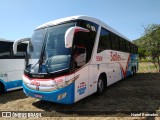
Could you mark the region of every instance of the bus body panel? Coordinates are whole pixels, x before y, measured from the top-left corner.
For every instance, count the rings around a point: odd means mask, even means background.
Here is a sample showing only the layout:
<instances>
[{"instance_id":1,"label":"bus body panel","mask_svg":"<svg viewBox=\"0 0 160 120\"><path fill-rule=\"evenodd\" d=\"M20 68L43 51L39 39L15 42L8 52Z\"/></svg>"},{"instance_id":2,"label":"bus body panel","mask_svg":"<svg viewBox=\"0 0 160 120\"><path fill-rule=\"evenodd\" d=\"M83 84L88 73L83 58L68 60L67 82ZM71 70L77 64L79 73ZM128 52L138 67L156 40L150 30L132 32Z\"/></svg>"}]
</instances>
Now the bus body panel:
<instances>
[{"instance_id":1,"label":"bus body panel","mask_svg":"<svg viewBox=\"0 0 160 120\"><path fill-rule=\"evenodd\" d=\"M91 63L97 65L99 70L95 72L96 74L100 72L101 73L106 73L107 77L107 86L108 86L120 80L125 77L126 77L126 71L128 74L127 70L130 57L130 54L128 53L126 53L118 51L108 50L104 50L106 51L103 51L94 55L94 56Z\"/></svg>"},{"instance_id":2,"label":"bus body panel","mask_svg":"<svg viewBox=\"0 0 160 120\"><path fill-rule=\"evenodd\" d=\"M75 97L75 102L87 96L88 96L89 85L88 72L88 66L86 66L84 67L78 71L76 73L75 71L75 76L77 76L78 74L79 78L75 81L75 91L74 89Z\"/></svg>"},{"instance_id":3,"label":"bus body panel","mask_svg":"<svg viewBox=\"0 0 160 120\"><path fill-rule=\"evenodd\" d=\"M24 59L0 59L0 64L1 68L4 68L0 70L0 78L2 82L3 80L3 84L5 85L5 92L8 91L10 91L16 89L22 88L22 78L24 67Z\"/></svg>"},{"instance_id":4,"label":"bus body panel","mask_svg":"<svg viewBox=\"0 0 160 120\"><path fill-rule=\"evenodd\" d=\"M0 79L0 83L4 86L4 92L7 92L7 87L5 82L3 81L5 80Z\"/></svg>"},{"instance_id":5,"label":"bus body panel","mask_svg":"<svg viewBox=\"0 0 160 120\"><path fill-rule=\"evenodd\" d=\"M28 44L24 43L18 45L18 50L19 50L15 56L13 53L13 42L15 41L10 40L0 39L0 85L1 83L4 87L5 88L1 89L0 93L6 92L8 91L22 88L22 78L24 67L24 60L26 52L27 45Z\"/></svg>"},{"instance_id":6,"label":"bus body panel","mask_svg":"<svg viewBox=\"0 0 160 120\"><path fill-rule=\"evenodd\" d=\"M97 81L100 73L98 69L98 66L95 64L91 64L87 66L89 66L89 80L88 84L89 82L88 95L90 95L96 92L97 90Z\"/></svg>"},{"instance_id":7,"label":"bus body panel","mask_svg":"<svg viewBox=\"0 0 160 120\"><path fill-rule=\"evenodd\" d=\"M74 80L76 81L70 84L72 85L66 86L63 88L58 89L51 91L44 91L43 86L41 86L42 83L44 86L44 82L46 82L46 80L35 79L31 79L27 81L24 77L23 80L24 83L23 86L24 87L24 91L27 95L32 97L36 97L40 99L54 102L59 103L63 103L70 104L75 102L87 96L88 96L88 91L89 86L88 81L88 66L86 66L74 73L69 75L63 76L64 78L65 76L65 81L68 81L72 79L76 79ZM58 95L63 94L65 94L66 92L66 96L60 100L58 100ZM48 81L48 84L45 84L46 88L48 86L51 86L51 82L49 83ZM36 87L36 83L39 83L39 86L37 86ZM56 79L51 80L49 81L53 81L58 78L54 78ZM53 96L55 97L50 97ZM38 87L38 89L36 88ZM24 76L25 78L25 75Z\"/></svg>"},{"instance_id":8,"label":"bus body panel","mask_svg":"<svg viewBox=\"0 0 160 120\"><path fill-rule=\"evenodd\" d=\"M57 103L70 104L74 103L74 85L75 87L74 83L70 84L70 85L65 87L58 90L47 92L40 91L29 89L23 82L23 90L26 95L29 96L43 100L49 101Z\"/></svg>"},{"instance_id":9,"label":"bus body panel","mask_svg":"<svg viewBox=\"0 0 160 120\"><path fill-rule=\"evenodd\" d=\"M7 91L9 91L22 88L22 79L18 80L15 80L7 82L5 82Z\"/></svg>"},{"instance_id":10,"label":"bus body panel","mask_svg":"<svg viewBox=\"0 0 160 120\"><path fill-rule=\"evenodd\" d=\"M27 76L23 75L23 85L24 91L27 96L29 96L44 100L58 103L71 104L75 102L75 82L70 83L70 81L75 81L79 79L79 74L75 76L75 73L71 73L73 74L65 75L60 77L48 79L40 79L36 78L32 79L33 78L28 78Z\"/></svg>"}]
</instances>

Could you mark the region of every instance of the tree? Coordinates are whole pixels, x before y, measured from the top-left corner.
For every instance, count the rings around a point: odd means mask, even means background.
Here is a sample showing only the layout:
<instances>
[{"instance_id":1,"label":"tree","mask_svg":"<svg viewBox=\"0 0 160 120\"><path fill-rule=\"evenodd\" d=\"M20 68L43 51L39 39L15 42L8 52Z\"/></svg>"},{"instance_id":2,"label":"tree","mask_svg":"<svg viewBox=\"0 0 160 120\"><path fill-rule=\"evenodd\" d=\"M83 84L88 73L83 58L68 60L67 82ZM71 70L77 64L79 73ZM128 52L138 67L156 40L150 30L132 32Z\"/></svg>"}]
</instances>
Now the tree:
<instances>
[{"instance_id":1,"label":"tree","mask_svg":"<svg viewBox=\"0 0 160 120\"><path fill-rule=\"evenodd\" d=\"M141 63L143 57L144 60L148 55L148 54L145 47L144 48L144 44L143 40L144 42L144 37L142 37L138 39L133 41L133 43L137 45L138 47L138 53L140 61Z\"/></svg>"},{"instance_id":2,"label":"tree","mask_svg":"<svg viewBox=\"0 0 160 120\"><path fill-rule=\"evenodd\" d=\"M160 25L154 24L150 25L145 29L145 30L143 38L144 39L143 42L144 49L148 52L149 56L151 56L154 64L155 64L156 68L158 65L159 73L160 71Z\"/></svg>"}]
</instances>

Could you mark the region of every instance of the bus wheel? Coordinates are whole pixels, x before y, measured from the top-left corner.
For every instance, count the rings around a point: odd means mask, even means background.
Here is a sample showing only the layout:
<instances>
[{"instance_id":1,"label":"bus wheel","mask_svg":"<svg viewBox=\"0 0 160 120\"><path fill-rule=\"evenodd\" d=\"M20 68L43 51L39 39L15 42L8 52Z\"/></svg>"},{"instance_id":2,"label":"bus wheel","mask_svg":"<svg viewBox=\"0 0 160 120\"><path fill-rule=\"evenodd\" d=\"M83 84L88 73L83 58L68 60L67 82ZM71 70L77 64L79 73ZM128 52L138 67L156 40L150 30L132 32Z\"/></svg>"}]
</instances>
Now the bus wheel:
<instances>
[{"instance_id":1,"label":"bus wheel","mask_svg":"<svg viewBox=\"0 0 160 120\"><path fill-rule=\"evenodd\" d=\"M132 67L131 72L131 76L135 75L134 74L134 67Z\"/></svg>"},{"instance_id":2,"label":"bus wheel","mask_svg":"<svg viewBox=\"0 0 160 120\"><path fill-rule=\"evenodd\" d=\"M0 85L0 94L4 93L4 86L1 82Z\"/></svg>"},{"instance_id":3,"label":"bus wheel","mask_svg":"<svg viewBox=\"0 0 160 120\"><path fill-rule=\"evenodd\" d=\"M96 94L99 95L103 94L105 87L104 79L101 75L98 80L97 86L97 90Z\"/></svg>"},{"instance_id":4,"label":"bus wheel","mask_svg":"<svg viewBox=\"0 0 160 120\"><path fill-rule=\"evenodd\" d=\"M137 70L135 66L134 68L134 74L138 73L137 72Z\"/></svg>"}]
</instances>

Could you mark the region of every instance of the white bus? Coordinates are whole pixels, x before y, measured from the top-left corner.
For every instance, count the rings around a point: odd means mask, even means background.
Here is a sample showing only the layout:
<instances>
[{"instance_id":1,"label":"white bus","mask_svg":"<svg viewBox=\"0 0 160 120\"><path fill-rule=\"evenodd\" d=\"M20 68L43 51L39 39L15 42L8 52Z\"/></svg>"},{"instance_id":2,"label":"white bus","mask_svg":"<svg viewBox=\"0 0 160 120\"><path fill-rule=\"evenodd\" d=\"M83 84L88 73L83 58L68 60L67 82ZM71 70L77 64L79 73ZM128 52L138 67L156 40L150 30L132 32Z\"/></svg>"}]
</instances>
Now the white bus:
<instances>
[{"instance_id":1,"label":"white bus","mask_svg":"<svg viewBox=\"0 0 160 120\"><path fill-rule=\"evenodd\" d=\"M15 41L14 46L14 53L16 53L16 47L19 42L25 41L29 41L28 51L26 59L26 67L24 71L23 80L23 89L26 95L29 96L48 101L65 104L71 104L80 100L94 93L101 94L103 93L106 87L124 78L137 72L138 68L137 53L137 47L125 37L104 23L97 19L91 17L85 16L74 16L60 19L46 23L36 28L31 39L23 39Z\"/></svg>"},{"instance_id":2,"label":"white bus","mask_svg":"<svg viewBox=\"0 0 160 120\"><path fill-rule=\"evenodd\" d=\"M14 41L10 40L0 39L0 94L11 90L22 88L22 77L24 69L24 60L26 53L27 44L22 44L18 45L18 52L15 56L13 53L13 48L12 48Z\"/></svg>"}]
</instances>

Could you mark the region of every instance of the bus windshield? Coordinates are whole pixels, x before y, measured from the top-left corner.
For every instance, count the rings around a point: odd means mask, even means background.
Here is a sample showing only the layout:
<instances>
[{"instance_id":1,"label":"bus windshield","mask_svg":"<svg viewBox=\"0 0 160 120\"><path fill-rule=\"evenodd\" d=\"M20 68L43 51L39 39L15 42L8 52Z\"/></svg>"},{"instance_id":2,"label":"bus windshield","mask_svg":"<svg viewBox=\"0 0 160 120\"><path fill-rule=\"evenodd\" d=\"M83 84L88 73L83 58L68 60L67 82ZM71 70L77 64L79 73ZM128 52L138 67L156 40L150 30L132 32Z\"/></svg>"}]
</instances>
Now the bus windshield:
<instances>
[{"instance_id":1,"label":"bus windshield","mask_svg":"<svg viewBox=\"0 0 160 120\"><path fill-rule=\"evenodd\" d=\"M54 26L42 29L36 30L33 35L29 44L28 56L26 62L27 60L26 70L31 73L52 73L60 71L68 70L69 68L71 56L71 48L65 48L64 38L65 32L66 32L68 28L75 26L75 23L73 22L69 23L67 23Z\"/></svg>"}]
</instances>

